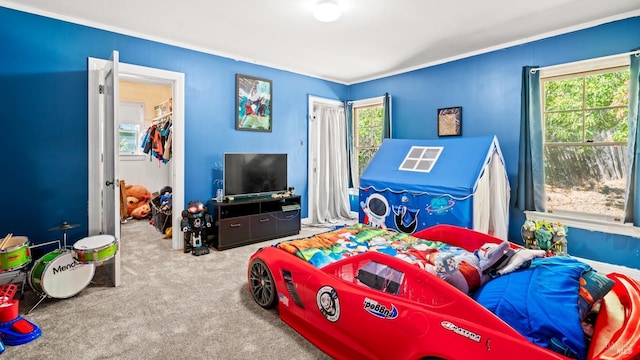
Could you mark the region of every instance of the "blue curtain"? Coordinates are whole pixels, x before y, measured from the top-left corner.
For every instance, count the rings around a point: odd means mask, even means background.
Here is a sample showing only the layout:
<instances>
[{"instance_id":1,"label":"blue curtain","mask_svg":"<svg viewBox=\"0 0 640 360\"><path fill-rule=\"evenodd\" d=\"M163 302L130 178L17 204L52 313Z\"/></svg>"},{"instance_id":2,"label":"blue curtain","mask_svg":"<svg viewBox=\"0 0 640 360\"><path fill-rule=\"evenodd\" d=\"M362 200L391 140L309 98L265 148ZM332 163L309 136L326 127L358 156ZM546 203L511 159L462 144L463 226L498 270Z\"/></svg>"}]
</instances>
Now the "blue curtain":
<instances>
[{"instance_id":1,"label":"blue curtain","mask_svg":"<svg viewBox=\"0 0 640 360\"><path fill-rule=\"evenodd\" d=\"M640 110L640 92L639 88L640 78L640 53L631 54L630 65L629 113L629 121L628 168L626 190L625 217L625 223L632 223L636 226L640 225L640 202L636 201L635 189L640 189L640 179L637 175L639 166L638 162L640 157L638 144L640 140L640 133L637 128Z\"/></svg>"},{"instance_id":2,"label":"blue curtain","mask_svg":"<svg viewBox=\"0 0 640 360\"><path fill-rule=\"evenodd\" d=\"M391 115L391 96L387 93L385 93L383 103L383 139L392 138L392 132L391 128L392 124Z\"/></svg>"},{"instance_id":3,"label":"blue curtain","mask_svg":"<svg viewBox=\"0 0 640 360\"><path fill-rule=\"evenodd\" d=\"M540 89L540 77L536 67L524 66L522 72L521 111L519 150L518 175L514 206L521 211L529 210L542 212L546 211L545 206L543 147L543 138Z\"/></svg>"}]
</instances>

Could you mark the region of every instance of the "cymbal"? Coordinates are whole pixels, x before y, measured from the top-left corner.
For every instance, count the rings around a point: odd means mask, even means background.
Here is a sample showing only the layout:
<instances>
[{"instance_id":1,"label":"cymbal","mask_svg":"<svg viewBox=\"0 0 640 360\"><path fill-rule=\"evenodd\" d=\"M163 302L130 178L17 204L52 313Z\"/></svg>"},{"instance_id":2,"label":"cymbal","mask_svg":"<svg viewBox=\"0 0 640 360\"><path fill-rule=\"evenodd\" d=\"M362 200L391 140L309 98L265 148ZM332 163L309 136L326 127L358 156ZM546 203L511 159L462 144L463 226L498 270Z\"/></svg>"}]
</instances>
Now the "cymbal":
<instances>
[{"instance_id":1,"label":"cymbal","mask_svg":"<svg viewBox=\"0 0 640 360\"><path fill-rule=\"evenodd\" d=\"M62 222L64 223L60 226L48 229L50 230L48 231L66 230L74 228L80 227L80 224L70 224L66 222Z\"/></svg>"}]
</instances>

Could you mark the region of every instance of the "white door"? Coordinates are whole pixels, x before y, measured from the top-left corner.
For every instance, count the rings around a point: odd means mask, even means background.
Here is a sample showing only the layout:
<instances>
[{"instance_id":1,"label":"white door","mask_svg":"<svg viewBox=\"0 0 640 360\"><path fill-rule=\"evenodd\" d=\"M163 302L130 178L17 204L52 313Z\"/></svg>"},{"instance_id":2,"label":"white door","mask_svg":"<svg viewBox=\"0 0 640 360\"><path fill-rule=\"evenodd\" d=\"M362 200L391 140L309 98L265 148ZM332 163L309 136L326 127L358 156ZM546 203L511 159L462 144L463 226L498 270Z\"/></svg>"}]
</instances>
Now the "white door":
<instances>
[{"instance_id":1,"label":"white door","mask_svg":"<svg viewBox=\"0 0 640 360\"><path fill-rule=\"evenodd\" d=\"M103 103L101 121L103 132L101 144L102 160L101 205L101 233L113 235L118 243L119 249L120 235L120 187L118 175L118 163L119 149L116 145L118 133L117 119L118 115L119 94L118 51L113 51L111 57L102 70L102 87L100 91ZM114 257L105 264L107 272L117 287L120 283L120 252L118 251Z\"/></svg>"}]
</instances>

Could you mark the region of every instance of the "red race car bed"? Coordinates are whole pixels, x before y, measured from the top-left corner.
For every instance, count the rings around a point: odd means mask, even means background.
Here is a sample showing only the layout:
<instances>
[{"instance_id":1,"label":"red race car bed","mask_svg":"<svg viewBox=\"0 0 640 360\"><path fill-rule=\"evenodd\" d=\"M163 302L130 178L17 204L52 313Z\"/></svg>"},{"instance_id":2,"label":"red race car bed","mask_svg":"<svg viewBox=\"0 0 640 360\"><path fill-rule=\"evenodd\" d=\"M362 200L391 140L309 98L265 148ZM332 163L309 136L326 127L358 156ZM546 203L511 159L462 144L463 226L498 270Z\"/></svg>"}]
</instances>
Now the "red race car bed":
<instances>
[{"instance_id":1,"label":"red race car bed","mask_svg":"<svg viewBox=\"0 0 640 360\"><path fill-rule=\"evenodd\" d=\"M248 285L254 300L264 308L278 307L281 319L326 353L334 358L391 359L510 359L515 357L529 359L636 359L640 353L638 326L640 301L640 284L621 274L599 275L588 266L569 257L546 258L485 234L449 225L438 225L412 235L357 224L306 238L282 242L259 250L250 259L248 270Z\"/></svg>"}]
</instances>

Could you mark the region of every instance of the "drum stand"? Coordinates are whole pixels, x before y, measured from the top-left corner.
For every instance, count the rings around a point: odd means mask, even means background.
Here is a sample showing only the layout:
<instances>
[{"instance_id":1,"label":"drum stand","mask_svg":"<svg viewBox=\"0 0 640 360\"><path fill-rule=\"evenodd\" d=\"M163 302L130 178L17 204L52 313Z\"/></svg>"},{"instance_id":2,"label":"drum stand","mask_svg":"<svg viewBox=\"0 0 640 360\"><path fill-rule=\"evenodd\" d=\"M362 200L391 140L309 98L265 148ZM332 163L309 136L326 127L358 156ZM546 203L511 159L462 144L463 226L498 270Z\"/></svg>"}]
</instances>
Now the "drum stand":
<instances>
[{"instance_id":1,"label":"drum stand","mask_svg":"<svg viewBox=\"0 0 640 360\"><path fill-rule=\"evenodd\" d=\"M49 229L49 231L57 231L62 230L63 232L63 249L67 250L67 230L79 227L81 225L77 224L69 224L68 222L64 221L63 222L61 226L60 226Z\"/></svg>"},{"instance_id":2,"label":"drum stand","mask_svg":"<svg viewBox=\"0 0 640 360\"><path fill-rule=\"evenodd\" d=\"M24 314L26 315L30 314L36 307L42 303L42 302L47 296L46 294L42 294L38 302L28 311Z\"/></svg>"},{"instance_id":3,"label":"drum stand","mask_svg":"<svg viewBox=\"0 0 640 360\"><path fill-rule=\"evenodd\" d=\"M38 244L31 246L30 245L30 249L38 247L40 247L57 243L58 247L58 249L61 249L61 245L60 240L53 240L55 241L51 241L44 243ZM28 311L24 314L27 315L30 313L47 297L46 294L42 294L38 302ZM26 280L28 275L25 275L25 277L23 281L23 288L22 292L24 293L24 283ZM64 235L65 243L66 245L66 231L64 231Z\"/></svg>"}]
</instances>

